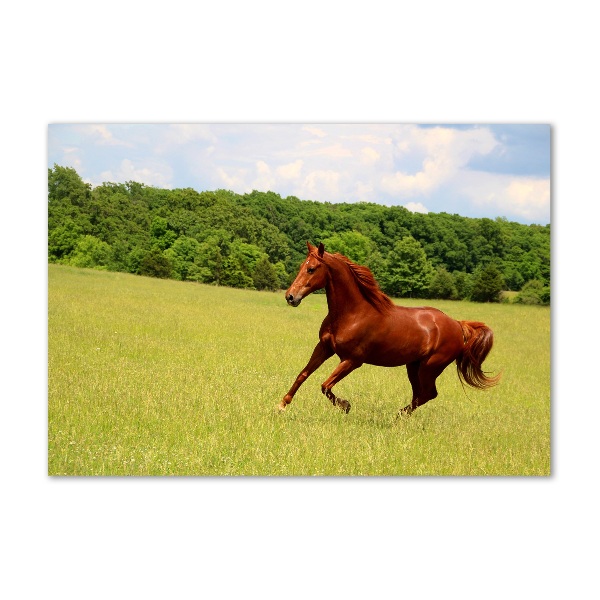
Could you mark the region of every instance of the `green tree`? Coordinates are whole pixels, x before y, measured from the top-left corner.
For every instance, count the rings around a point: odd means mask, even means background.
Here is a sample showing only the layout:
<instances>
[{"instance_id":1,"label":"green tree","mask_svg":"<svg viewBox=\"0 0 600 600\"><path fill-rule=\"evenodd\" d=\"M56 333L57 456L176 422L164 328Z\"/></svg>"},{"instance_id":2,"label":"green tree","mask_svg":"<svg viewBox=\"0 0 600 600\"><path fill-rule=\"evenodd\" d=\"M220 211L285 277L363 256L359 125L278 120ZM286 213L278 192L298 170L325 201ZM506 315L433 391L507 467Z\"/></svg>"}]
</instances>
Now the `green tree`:
<instances>
[{"instance_id":1,"label":"green tree","mask_svg":"<svg viewBox=\"0 0 600 600\"><path fill-rule=\"evenodd\" d=\"M509 262L504 264L504 278L507 289L512 291L519 290L523 287L524 279L517 265L511 262Z\"/></svg>"},{"instance_id":2,"label":"green tree","mask_svg":"<svg viewBox=\"0 0 600 600\"><path fill-rule=\"evenodd\" d=\"M91 235L85 235L80 238L77 243L73 253L69 260L69 264L77 267L84 268L107 269L111 260L112 250L108 244Z\"/></svg>"},{"instance_id":3,"label":"green tree","mask_svg":"<svg viewBox=\"0 0 600 600\"><path fill-rule=\"evenodd\" d=\"M474 301L483 302L499 302L499 294L504 289L505 283L501 271L495 263L490 262L476 273L474 277L473 286L471 297Z\"/></svg>"},{"instance_id":4,"label":"green tree","mask_svg":"<svg viewBox=\"0 0 600 600\"><path fill-rule=\"evenodd\" d=\"M92 219L92 213L90 204L91 192L91 186L85 183L73 168L61 167L55 164L53 169L48 169L48 226L49 260L60 260L69 256L75 248L76 241L82 235L93 234Z\"/></svg>"},{"instance_id":5,"label":"green tree","mask_svg":"<svg viewBox=\"0 0 600 600\"><path fill-rule=\"evenodd\" d=\"M201 246L199 242L193 238L182 236L175 241L170 248L164 251L164 255L168 258L172 266L172 273L175 279L184 280L192 280L196 281L201 280L199 265L201 261L200 256L200 250Z\"/></svg>"},{"instance_id":6,"label":"green tree","mask_svg":"<svg viewBox=\"0 0 600 600\"><path fill-rule=\"evenodd\" d=\"M147 254L147 251L139 247L135 247L128 255L126 258L126 272L132 273L139 274L140 270L141 264Z\"/></svg>"},{"instance_id":7,"label":"green tree","mask_svg":"<svg viewBox=\"0 0 600 600\"><path fill-rule=\"evenodd\" d=\"M386 270L382 278L382 285L385 292L391 295L399 297L421 297L428 288L435 271L427 257L424 250L419 242L410 235L396 242L386 258Z\"/></svg>"},{"instance_id":8,"label":"green tree","mask_svg":"<svg viewBox=\"0 0 600 600\"><path fill-rule=\"evenodd\" d=\"M430 298L451 299L458 299L458 294L453 276L443 267L438 267L435 274L432 279L429 286L428 295Z\"/></svg>"},{"instance_id":9,"label":"green tree","mask_svg":"<svg viewBox=\"0 0 600 600\"><path fill-rule=\"evenodd\" d=\"M139 266L139 274L142 275L159 278L170 278L172 275L172 266L170 261L159 248L155 247L146 253Z\"/></svg>"},{"instance_id":10,"label":"green tree","mask_svg":"<svg viewBox=\"0 0 600 600\"><path fill-rule=\"evenodd\" d=\"M224 269L224 263L229 250L230 245L227 239L226 232L219 230L213 232L205 241L200 244L199 253L196 263L198 270L197 280L206 283L212 283L219 285L223 285Z\"/></svg>"},{"instance_id":11,"label":"green tree","mask_svg":"<svg viewBox=\"0 0 600 600\"><path fill-rule=\"evenodd\" d=\"M276 291L279 287L279 280L276 269L270 262L267 256L263 256L256 264L254 269L253 276L254 287L259 290L265 290Z\"/></svg>"},{"instance_id":12,"label":"green tree","mask_svg":"<svg viewBox=\"0 0 600 600\"><path fill-rule=\"evenodd\" d=\"M156 216L153 220L151 224L150 230L154 245L163 250L170 248L177 238L177 233L169 228L168 219Z\"/></svg>"},{"instance_id":13,"label":"green tree","mask_svg":"<svg viewBox=\"0 0 600 600\"><path fill-rule=\"evenodd\" d=\"M543 282L544 295L549 297L550 277L550 226L524 225L502 219L473 219L445 213L416 214L401 207L389 207L368 203L330 203L301 200L295 197L281 198L277 193L256 191L243 195L224 190L198 192L189 188L174 190L154 188L135 182L102 184L93 188L82 180L74 169L54 165L48 172L48 260L69 264L82 238L90 236L110 246L110 257L97 242L83 241L75 259L76 263L135 273L145 271L172 277L209 283L254 287L253 277L257 264L266 254L277 275L280 287L286 288L306 254L306 241L325 243L327 250L344 254L354 261L369 267L384 290L390 294L407 296L448 295L449 288L430 267L441 268L452 273L458 298L470 298L475 278L481 279L485 264L495 263L506 281L502 289L519 290L530 280Z\"/></svg>"},{"instance_id":14,"label":"green tree","mask_svg":"<svg viewBox=\"0 0 600 600\"><path fill-rule=\"evenodd\" d=\"M453 278L457 293L457 299L470 299L473 287L473 275L460 271L455 271L453 274Z\"/></svg>"},{"instance_id":15,"label":"green tree","mask_svg":"<svg viewBox=\"0 0 600 600\"><path fill-rule=\"evenodd\" d=\"M376 251L376 246L373 241L361 233L356 231L343 231L345 232L336 233L322 241L327 251L334 253L339 253L345 256L355 263L362 265L366 264L371 254Z\"/></svg>"},{"instance_id":16,"label":"green tree","mask_svg":"<svg viewBox=\"0 0 600 600\"><path fill-rule=\"evenodd\" d=\"M55 164L53 169L48 169L48 200L49 204L67 203L79 207L85 207L89 202L91 195L91 185L84 182L74 168L66 167L62 167Z\"/></svg>"},{"instance_id":17,"label":"green tree","mask_svg":"<svg viewBox=\"0 0 600 600\"><path fill-rule=\"evenodd\" d=\"M286 269L285 265L283 261L278 261L274 266L278 279L278 289L285 289L289 286L291 282L291 278Z\"/></svg>"},{"instance_id":18,"label":"green tree","mask_svg":"<svg viewBox=\"0 0 600 600\"><path fill-rule=\"evenodd\" d=\"M80 236L80 229L69 216L63 224L56 227L49 231L48 242L48 255L50 261L59 261L69 256L75 249Z\"/></svg>"},{"instance_id":19,"label":"green tree","mask_svg":"<svg viewBox=\"0 0 600 600\"><path fill-rule=\"evenodd\" d=\"M253 279L240 268L238 263L233 257L229 257L224 260L223 265L222 274L220 282L223 285L238 288L252 288L254 285Z\"/></svg>"},{"instance_id":20,"label":"green tree","mask_svg":"<svg viewBox=\"0 0 600 600\"><path fill-rule=\"evenodd\" d=\"M236 264L236 265L241 271L250 276L254 271L256 265L264 255L263 251L255 245L235 240L230 247L230 254L231 262Z\"/></svg>"},{"instance_id":21,"label":"green tree","mask_svg":"<svg viewBox=\"0 0 600 600\"><path fill-rule=\"evenodd\" d=\"M550 303L550 288L545 286L543 282L539 280L531 280L524 285L522 290L517 295L514 300L515 303L534 305L546 305Z\"/></svg>"}]
</instances>

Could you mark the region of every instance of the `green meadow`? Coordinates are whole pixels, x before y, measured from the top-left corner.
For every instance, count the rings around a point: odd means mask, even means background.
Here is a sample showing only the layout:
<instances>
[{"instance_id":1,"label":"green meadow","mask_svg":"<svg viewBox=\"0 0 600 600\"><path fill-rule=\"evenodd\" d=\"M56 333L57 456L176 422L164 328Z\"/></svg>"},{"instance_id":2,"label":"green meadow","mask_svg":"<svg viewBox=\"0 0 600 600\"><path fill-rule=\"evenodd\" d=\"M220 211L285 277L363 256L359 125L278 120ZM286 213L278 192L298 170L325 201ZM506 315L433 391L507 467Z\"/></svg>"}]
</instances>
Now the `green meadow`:
<instances>
[{"instance_id":1,"label":"green meadow","mask_svg":"<svg viewBox=\"0 0 600 600\"><path fill-rule=\"evenodd\" d=\"M407 418L396 419L397 410L408 403L412 395L404 367L392 369L364 366L335 386L336 395L349 400L353 407L348 415L333 407L320 392L320 386L337 364L334 356L305 382L284 414L274 409L310 357L326 307L325 295L311 295L296 309L287 306L282 293L258 292L54 265L48 266L48 471L50 475L261 475L550 475L550 311L549 307L441 301L428 301L456 319L483 320L495 331L495 345L483 368L504 373L500 385L486 392L462 387L452 364L438 380L439 396ZM404 305L420 305L423 301L402 300Z\"/></svg>"}]
</instances>

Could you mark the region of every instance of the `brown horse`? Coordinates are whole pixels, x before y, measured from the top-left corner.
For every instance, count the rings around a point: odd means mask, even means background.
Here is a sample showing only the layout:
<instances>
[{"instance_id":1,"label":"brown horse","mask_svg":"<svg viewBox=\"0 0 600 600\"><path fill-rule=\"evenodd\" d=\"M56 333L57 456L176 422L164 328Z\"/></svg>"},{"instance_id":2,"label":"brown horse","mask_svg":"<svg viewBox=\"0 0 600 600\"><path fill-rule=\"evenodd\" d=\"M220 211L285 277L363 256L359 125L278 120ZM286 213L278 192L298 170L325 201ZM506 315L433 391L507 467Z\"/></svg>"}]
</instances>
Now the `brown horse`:
<instances>
[{"instance_id":1,"label":"brown horse","mask_svg":"<svg viewBox=\"0 0 600 600\"><path fill-rule=\"evenodd\" d=\"M347 413L351 409L348 401L336 397L332 391L333 386L363 364L391 367L406 365L413 393L412 400L401 412L408 415L417 408L437 396L436 379L449 364L456 360L459 379L480 390L496 385L500 376L488 377L480 368L493 345L493 331L483 323L471 321L457 321L437 309L428 307L411 308L395 305L379 288L369 268L355 264L342 255L325 252L323 244L316 248L307 242L308 254L285 297L289 305L297 307L303 298L316 290L325 288L329 312L321 325L318 342L309 361L279 405L279 410L284 410L304 381L334 353L342 360L321 388L328 399Z\"/></svg>"}]
</instances>

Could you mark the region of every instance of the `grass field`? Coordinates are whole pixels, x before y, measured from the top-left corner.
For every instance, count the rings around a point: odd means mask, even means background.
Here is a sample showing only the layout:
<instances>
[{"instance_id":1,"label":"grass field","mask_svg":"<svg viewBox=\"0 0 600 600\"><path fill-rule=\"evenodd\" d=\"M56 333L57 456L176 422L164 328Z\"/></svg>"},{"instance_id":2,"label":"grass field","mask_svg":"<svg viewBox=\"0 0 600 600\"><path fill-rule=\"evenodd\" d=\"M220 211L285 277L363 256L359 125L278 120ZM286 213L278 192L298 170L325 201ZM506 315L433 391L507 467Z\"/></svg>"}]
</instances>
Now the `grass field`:
<instances>
[{"instance_id":1,"label":"grass field","mask_svg":"<svg viewBox=\"0 0 600 600\"><path fill-rule=\"evenodd\" d=\"M455 318L486 321L495 331L495 345L483 368L504 373L500 385L485 393L461 387L453 364L438 379L439 396L407 418L396 420L397 410L411 399L405 367L390 369L364 366L335 386L336 394L351 401L352 411L347 415L333 407L320 393L320 385L338 362L334 356L306 381L285 413L279 415L274 409L308 359L326 310L325 295L311 295L296 310L287 306L281 293L257 292L49 265L48 292L48 472L52 475L550 475L550 310L546 307L435 301L429 302ZM407 306L424 302L402 301Z\"/></svg>"}]
</instances>

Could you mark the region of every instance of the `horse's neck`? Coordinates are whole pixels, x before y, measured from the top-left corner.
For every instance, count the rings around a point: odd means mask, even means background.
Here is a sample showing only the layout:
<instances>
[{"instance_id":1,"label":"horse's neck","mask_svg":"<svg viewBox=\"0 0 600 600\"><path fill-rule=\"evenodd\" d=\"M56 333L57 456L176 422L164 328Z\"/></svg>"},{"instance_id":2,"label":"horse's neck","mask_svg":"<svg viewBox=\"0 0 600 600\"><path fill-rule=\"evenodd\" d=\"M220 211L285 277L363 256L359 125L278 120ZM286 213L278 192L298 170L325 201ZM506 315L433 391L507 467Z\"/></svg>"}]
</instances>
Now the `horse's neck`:
<instances>
[{"instance_id":1,"label":"horse's neck","mask_svg":"<svg viewBox=\"0 0 600 600\"><path fill-rule=\"evenodd\" d=\"M352 314L358 310L364 309L366 302L350 269L347 265L336 259L331 259L329 266L329 278L326 288L326 294L330 317L334 321Z\"/></svg>"}]
</instances>

